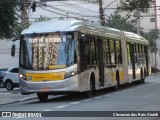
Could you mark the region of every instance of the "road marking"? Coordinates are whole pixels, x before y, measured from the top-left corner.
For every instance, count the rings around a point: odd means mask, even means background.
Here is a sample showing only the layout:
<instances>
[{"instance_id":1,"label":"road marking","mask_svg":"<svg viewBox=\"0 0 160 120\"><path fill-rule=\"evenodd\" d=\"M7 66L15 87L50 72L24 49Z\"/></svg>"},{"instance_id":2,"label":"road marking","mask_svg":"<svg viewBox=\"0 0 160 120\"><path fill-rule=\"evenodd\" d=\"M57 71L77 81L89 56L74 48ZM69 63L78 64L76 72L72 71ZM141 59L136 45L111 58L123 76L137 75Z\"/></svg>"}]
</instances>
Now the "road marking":
<instances>
[{"instance_id":1,"label":"road marking","mask_svg":"<svg viewBox=\"0 0 160 120\"><path fill-rule=\"evenodd\" d=\"M69 106L69 104L65 105L63 105L55 107L53 108L61 109L59 108L64 108Z\"/></svg>"},{"instance_id":2,"label":"road marking","mask_svg":"<svg viewBox=\"0 0 160 120\"><path fill-rule=\"evenodd\" d=\"M18 100L20 102L28 100L28 99L37 98L36 96L32 97L28 97Z\"/></svg>"},{"instance_id":3,"label":"road marking","mask_svg":"<svg viewBox=\"0 0 160 120\"><path fill-rule=\"evenodd\" d=\"M45 109L47 110L42 110L45 111L51 111L53 110Z\"/></svg>"},{"instance_id":4,"label":"road marking","mask_svg":"<svg viewBox=\"0 0 160 120\"><path fill-rule=\"evenodd\" d=\"M160 83L160 82L156 82L156 83L146 85L135 87L132 89L139 88L146 87L157 84L158 83Z\"/></svg>"},{"instance_id":5,"label":"road marking","mask_svg":"<svg viewBox=\"0 0 160 120\"><path fill-rule=\"evenodd\" d=\"M120 90L122 91L115 92L108 94L103 95L102 97L107 97L112 95L121 93L122 92L135 90L133 89L137 88L135 89L140 88L151 86L154 85L158 83L160 83L160 82L156 82L156 83L145 85L132 88L128 89ZM148 97L150 97L149 95ZM85 101L84 99L83 101Z\"/></svg>"},{"instance_id":6,"label":"road marking","mask_svg":"<svg viewBox=\"0 0 160 120\"><path fill-rule=\"evenodd\" d=\"M8 95L13 93L0 93L0 94L4 95Z\"/></svg>"},{"instance_id":7,"label":"road marking","mask_svg":"<svg viewBox=\"0 0 160 120\"><path fill-rule=\"evenodd\" d=\"M84 101L89 101L94 99L84 99L86 100L81 100Z\"/></svg>"},{"instance_id":8,"label":"road marking","mask_svg":"<svg viewBox=\"0 0 160 120\"><path fill-rule=\"evenodd\" d=\"M72 102L74 103L69 103L72 105L78 104L82 102Z\"/></svg>"},{"instance_id":9,"label":"road marking","mask_svg":"<svg viewBox=\"0 0 160 120\"><path fill-rule=\"evenodd\" d=\"M146 85L135 87L130 89L123 90L116 92L115 92L101 96L94 97L93 99L88 99L82 100L79 102L73 102L65 105L61 105L53 108L55 108L58 109L67 107L71 105L75 105L81 103L81 102L85 102L93 100L94 98L97 99L104 97L106 97L116 94L118 94L125 91L131 91L135 89L136 88L136 89L139 88L146 87L157 84L158 83L154 83L152 84ZM153 95L143 96L146 97L151 97L155 94L151 94ZM45 109L47 110L42 110L45 111L53 111L51 110ZM27 99L27 98L26 97L26 99ZM23 98L23 100L24 100L24 99Z\"/></svg>"},{"instance_id":10,"label":"road marking","mask_svg":"<svg viewBox=\"0 0 160 120\"><path fill-rule=\"evenodd\" d=\"M150 94L152 95L143 96L146 98L148 98L154 96L154 94Z\"/></svg>"},{"instance_id":11,"label":"road marking","mask_svg":"<svg viewBox=\"0 0 160 120\"><path fill-rule=\"evenodd\" d=\"M113 95L113 93L111 93L103 95L103 97L107 97Z\"/></svg>"},{"instance_id":12,"label":"road marking","mask_svg":"<svg viewBox=\"0 0 160 120\"><path fill-rule=\"evenodd\" d=\"M128 89L125 91L130 91L134 89Z\"/></svg>"},{"instance_id":13,"label":"road marking","mask_svg":"<svg viewBox=\"0 0 160 120\"><path fill-rule=\"evenodd\" d=\"M98 99L102 97L103 96L100 96L96 97L93 98Z\"/></svg>"}]
</instances>

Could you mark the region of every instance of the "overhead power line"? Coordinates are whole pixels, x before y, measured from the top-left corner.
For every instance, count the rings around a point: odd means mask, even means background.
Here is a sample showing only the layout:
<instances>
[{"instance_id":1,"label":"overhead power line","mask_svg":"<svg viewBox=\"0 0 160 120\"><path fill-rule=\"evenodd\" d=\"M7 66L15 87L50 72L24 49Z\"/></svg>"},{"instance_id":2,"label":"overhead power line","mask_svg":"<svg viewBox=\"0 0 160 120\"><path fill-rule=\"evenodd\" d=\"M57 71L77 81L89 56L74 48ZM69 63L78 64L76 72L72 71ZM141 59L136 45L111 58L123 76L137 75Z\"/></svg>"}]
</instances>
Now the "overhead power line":
<instances>
[{"instance_id":1,"label":"overhead power line","mask_svg":"<svg viewBox=\"0 0 160 120\"><path fill-rule=\"evenodd\" d=\"M67 7L75 10L81 11L81 12L89 14L90 13L94 14L98 13L98 10L96 11L88 9L84 7L80 6L80 4L75 5L77 6L73 5L70 5L70 3L65 1L64 2L60 2L60 1L58 2L64 5L67 5ZM95 5L95 4L94 3L94 5ZM98 9L98 6L97 7Z\"/></svg>"},{"instance_id":2,"label":"overhead power line","mask_svg":"<svg viewBox=\"0 0 160 120\"><path fill-rule=\"evenodd\" d=\"M74 11L64 10L65 9L57 8L57 7L53 7L54 6L47 5L43 3L39 3L43 5L45 5L54 10L55 13L59 13L59 12L66 13L65 15L67 15L67 14L76 15L77 16L77 15L81 17L86 17L87 16L87 17L98 17L98 16L92 16L87 14L82 14L83 13L73 12ZM55 12L55 11L58 11L58 12ZM48 8L47 10L49 10ZM42 8L42 7L41 7ZM53 12L53 11L52 11ZM64 14L63 14L64 15Z\"/></svg>"},{"instance_id":3,"label":"overhead power line","mask_svg":"<svg viewBox=\"0 0 160 120\"><path fill-rule=\"evenodd\" d=\"M118 0L115 0L109 4L105 7L104 6L103 10L107 9L107 7L108 7L113 4L113 3L117 1Z\"/></svg>"},{"instance_id":4,"label":"overhead power line","mask_svg":"<svg viewBox=\"0 0 160 120\"><path fill-rule=\"evenodd\" d=\"M70 15L68 15L61 13L51 10L41 7L40 8L53 13L60 15L66 18L73 18L77 19L81 20L79 19L84 20L89 20L84 18L99 18L96 16L85 16L81 17ZM51 18L61 18L59 17L48 17ZM32 19L32 18L31 17L31 19ZM34 19L34 18L33 17L33 19Z\"/></svg>"}]
</instances>

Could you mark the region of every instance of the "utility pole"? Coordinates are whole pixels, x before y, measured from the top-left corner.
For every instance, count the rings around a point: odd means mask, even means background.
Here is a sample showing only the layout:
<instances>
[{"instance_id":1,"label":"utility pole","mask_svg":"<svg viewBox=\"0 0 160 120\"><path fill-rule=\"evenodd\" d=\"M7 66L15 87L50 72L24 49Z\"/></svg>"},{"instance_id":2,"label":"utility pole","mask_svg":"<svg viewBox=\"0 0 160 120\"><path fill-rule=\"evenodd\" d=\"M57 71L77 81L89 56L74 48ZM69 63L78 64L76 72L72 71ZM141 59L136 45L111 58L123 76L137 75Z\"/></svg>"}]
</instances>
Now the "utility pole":
<instances>
[{"instance_id":1,"label":"utility pole","mask_svg":"<svg viewBox=\"0 0 160 120\"><path fill-rule=\"evenodd\" d=\"M100 19L100 23L101 25L105 25L105 21L104 12L102 5L102 0L99 0L99 9Z\"/></svg>"},{"instance_id":2,"label":"utility pole","mask_svg":"<svg viewBox=\"0 0 160 120\"><path fill-rule=\"evenodd\" d=\"M28 24L29 20L28 22L27 8L28 4L27 6L28 0L21 0L21 5L20 3L21 7L21 25L22 29L23 29L27 28Z\"/></svg>"},{"instance_id":3,"label":"utility pole","mask_svg":"<svg viewBox=\"0 0 160 120\"><path fill-rule=\"evenodd\" d=\"M137 34L140 35L140 13L139 6L138 4L137 11Z\"/></svg>"},{"instance_id":4,"label":"utility pole","mask_svg":"<svg viewBox=\"0 0 160 120\"><path fill-rule=\"evenodd\" d=\"M156 55L156 50L155 52L155 74L156 76L157 68L156 70L157 66Z\"/></svg>"}]
</instances>

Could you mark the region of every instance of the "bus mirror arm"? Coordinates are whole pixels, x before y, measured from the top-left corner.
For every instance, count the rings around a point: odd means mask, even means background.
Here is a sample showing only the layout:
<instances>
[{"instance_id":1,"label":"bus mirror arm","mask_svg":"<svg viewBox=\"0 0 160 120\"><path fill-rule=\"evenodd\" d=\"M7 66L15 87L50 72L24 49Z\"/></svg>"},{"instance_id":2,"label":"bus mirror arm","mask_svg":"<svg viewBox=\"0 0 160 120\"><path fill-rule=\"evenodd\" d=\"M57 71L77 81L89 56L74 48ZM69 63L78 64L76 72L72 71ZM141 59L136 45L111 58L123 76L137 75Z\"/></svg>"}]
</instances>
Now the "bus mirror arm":
<instances>
[{"instance_id":1,"label":"bus mirror arm","mask_svg":"<svg viewBox=\"0 0 160 120\"><path fill-rule=\"evenodd\" d=\"M20 40L20 36L18 36L13 39L10 41L14 42L18 40Z\"/></svg>"}]
</instances>

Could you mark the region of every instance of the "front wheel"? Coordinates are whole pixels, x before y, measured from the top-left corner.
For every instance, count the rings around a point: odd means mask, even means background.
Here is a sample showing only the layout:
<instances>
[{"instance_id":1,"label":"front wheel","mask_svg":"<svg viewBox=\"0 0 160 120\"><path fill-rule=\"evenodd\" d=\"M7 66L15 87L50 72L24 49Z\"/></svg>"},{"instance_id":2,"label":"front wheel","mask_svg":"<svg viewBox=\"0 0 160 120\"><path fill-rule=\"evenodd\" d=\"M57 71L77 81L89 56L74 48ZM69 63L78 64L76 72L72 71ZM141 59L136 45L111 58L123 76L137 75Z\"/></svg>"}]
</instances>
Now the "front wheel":
<instances>
[{"instance_id":1,"label":"front wheel","mask_svg":"<svg viewBox=\"0 0 160 120\"><path fill-rule=\"evenodd\" d=\"M46 102L48 99L48 93L37 93L38 99L42 102Z\"/></svg>"},{"instance_id":2,"label":"front wheel","mask_svg":"<svg viewBox=\"0 0 160 120\"><path fill-rule=\"evenodd\" d=\"M94 87L93 88L93 83L94 82L90 81L90 90L85 92L85 96L89 98L93 97Z\"/></svg>"},{"instance_id":3,"label":"front wheel","mask_svg":"<svg viewBox=\"0 0 160 120\"><path fill-rule=\"evenodd\" d=\"M5 84L5 87L8 91L13 90L14 87L12 82L11 81L7 81Z\"/></svg>"}]
</instances>

